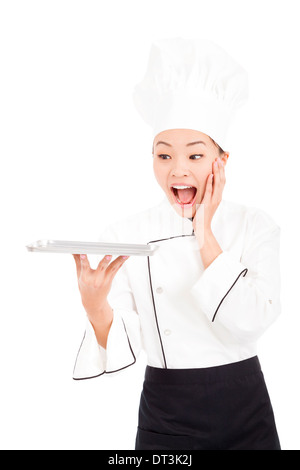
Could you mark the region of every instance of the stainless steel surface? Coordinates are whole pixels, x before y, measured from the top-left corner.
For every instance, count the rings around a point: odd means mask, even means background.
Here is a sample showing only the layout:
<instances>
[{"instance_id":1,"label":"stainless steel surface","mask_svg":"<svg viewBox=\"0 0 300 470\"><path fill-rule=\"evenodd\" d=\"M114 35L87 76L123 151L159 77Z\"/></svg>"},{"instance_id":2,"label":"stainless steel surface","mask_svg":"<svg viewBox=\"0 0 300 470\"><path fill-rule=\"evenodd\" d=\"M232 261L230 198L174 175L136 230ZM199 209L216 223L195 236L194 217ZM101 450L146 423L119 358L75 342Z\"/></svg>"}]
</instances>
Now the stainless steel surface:
<instances>
[{"instance_id":1,"label":"stainless steel surface","mask_svg":"<svg viewBox=\"0 0 300 470\"><path fill-rule=\"evenodd\" d=\"M153 255L158 246L154 245L132 244L110 243L76 241L56 240L39 240L26 246L27 250L31 252L65 253L78 254L92 254L115 255L142 256L149 256Z\"/></svg>"}]
</instances>

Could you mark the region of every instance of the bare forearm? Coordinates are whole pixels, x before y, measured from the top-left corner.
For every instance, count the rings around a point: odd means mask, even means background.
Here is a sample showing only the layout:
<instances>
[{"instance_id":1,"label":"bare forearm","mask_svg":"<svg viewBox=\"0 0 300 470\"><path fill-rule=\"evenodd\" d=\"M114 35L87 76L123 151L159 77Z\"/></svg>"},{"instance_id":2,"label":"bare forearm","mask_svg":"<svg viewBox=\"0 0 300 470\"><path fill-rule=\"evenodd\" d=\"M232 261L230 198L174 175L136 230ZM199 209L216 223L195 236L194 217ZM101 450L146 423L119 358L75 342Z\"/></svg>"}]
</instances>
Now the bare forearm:
<instances>
[{"instance_id":1,"label":"bare forearm","mask_svg":"<svg viewBox=\"0 0 300 470\"><path fill-rule=\"evenodd\" d=\"M92 320L89 316L89 319L93 327L99 345L106 349L108 336L113 320L113 311L111 307L107 304L97 315L93 315Z\"/></svg>"},{"instance_id":2,"label":"bare forearm","mask_svg":"<svg viewBox=\"0 0 300 470\"><path fill-rule=\"evenodd\" d=\"M200 252L204 269L206 269L223 251L217 241L214 235L211 230L212 229L208 229L203 232L205 233L204 234L203 239L199 245Z\"/></svg>"}]
</instances>

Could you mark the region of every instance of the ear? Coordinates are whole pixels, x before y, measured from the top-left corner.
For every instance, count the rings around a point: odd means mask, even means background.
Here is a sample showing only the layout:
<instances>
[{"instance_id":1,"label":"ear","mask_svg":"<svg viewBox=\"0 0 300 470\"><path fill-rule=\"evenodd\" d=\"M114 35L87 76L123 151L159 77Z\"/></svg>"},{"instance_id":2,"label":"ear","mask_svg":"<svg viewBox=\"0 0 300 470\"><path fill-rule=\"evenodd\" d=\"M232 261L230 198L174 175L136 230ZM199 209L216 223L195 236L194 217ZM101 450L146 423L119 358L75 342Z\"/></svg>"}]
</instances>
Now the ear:
<instances>
[{"instance_id":1,"label":"ear","mask_svg":"<svg viewBox=\"0 0 300 470\"><path fill-rule=\"evenodd\" d=\"M224 153L221 158L222 161L224 165L225 166L229 157L229 152L224 152Z\"/></svg>"}]
</instances>

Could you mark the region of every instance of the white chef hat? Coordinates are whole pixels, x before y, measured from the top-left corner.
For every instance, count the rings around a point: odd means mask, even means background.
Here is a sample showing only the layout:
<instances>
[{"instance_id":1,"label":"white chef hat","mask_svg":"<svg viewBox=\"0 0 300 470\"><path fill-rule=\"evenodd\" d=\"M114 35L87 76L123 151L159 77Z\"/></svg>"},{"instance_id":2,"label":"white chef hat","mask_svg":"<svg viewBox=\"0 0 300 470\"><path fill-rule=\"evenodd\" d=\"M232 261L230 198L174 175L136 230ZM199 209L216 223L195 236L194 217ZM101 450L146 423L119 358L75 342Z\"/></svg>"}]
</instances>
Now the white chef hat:
<instances>
[{"instance_id":1,"label":"white chef hat","mask_svg":"<svg viewBox=\"0 0 300 470\"><path fill-rule=\"evenodd\" d=\"M244 104L248 97L248 77L246 71L230 56L220 47L208 40L200 38L184 38L176 37L155 40L151 46L147 69L144 77L140 83L135 86L133 93L133 99L135 106L145 122L152 127L154 136L164 130L181 128L198 130L210 136L216 143L225 149L227 131L237 109Z\"/></svg>"}]
</instances>

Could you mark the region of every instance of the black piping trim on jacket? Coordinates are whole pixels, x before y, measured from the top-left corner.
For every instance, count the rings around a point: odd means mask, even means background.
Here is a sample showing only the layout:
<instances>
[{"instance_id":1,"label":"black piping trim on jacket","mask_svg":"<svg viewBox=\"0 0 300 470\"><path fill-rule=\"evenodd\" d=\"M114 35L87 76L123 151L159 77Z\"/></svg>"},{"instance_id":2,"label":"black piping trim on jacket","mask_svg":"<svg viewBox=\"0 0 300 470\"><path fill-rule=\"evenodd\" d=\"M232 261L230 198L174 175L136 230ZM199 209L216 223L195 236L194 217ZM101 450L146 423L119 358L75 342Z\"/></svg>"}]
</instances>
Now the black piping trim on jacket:
<instances>
[{"instance_id":1,"label":"black piping trim on jacket","mask_svg":"<svg viewBox=\"0 0 300 470\"><path fill-rule=\"evenodd\" d=\"M195 235L194 232L191 234L181 235L177 236L173 236L168 238L160 239L152 241L150 241L146 244L155 243L157 242L169 240L177 238L190 237Z\"/></svg>"},{"instance_id":2,"label":"black piping trim on jacket","mask_svg":"<svg viewBox=\"0 0 300 470\"><path fill-rule=\"evenodd\" d=\"M163 357L164 364L164 368L167 369L167 365L165 353L164 349L160 330L158 320L155 302L154 297L152 282L150 264L150 258L148 255L148 266L149 280L151 293L154 312L156 324L157 329L160 343ZM162 241L171 240L171 239L187 237L194 236L194 231L193 233L189 235L185 235L175 236L163 239L156 240L148 242L147 244L154 243Z\"/></svg>"},{"instance_id":3,"label":"black piping trim on jacket","mask_svg":"<svg viewBox=\"0 0 300 470\"><path fill-rule=\"evenodd\" d=\"M126 328L123 318L122 320L123 324L126 334L130 350L134 359L134 361L130 364L119 369L112 371L104 371L101 373L97 375L93 376L78 378L73 377L73 380L78 381L91 379L99 377L105 374L109 374L121 371L135 364L136 362L136 357L133 351ZM77 359L79 355L80 351L86 335L86 331L85 333L78 352L77 355L73 373L73 376L76 368Z\"/></svg>"},{"instance_id":4,"label":"black piping trim on jacket","mask_svg":"<svg viewBox=\"0 0 300 470\"><path fill-rule=\"evenodd\" d=\"M243 273L243 277L245 277L248 271L248 270L246 267L239 275L233 284L225 295L222 299L217 308L212 319L212 322L214 322L215 318L220 307L222 303L226 297L238 280Z\"/></svg>"},{"instance_id":5,"label":"black piping trim on jacket","mask_svg":"<svg viewBox=\"0 0 300 470\"><path fill-rule=\"evenodd\" d=\"M152 300L155 318L158 334L162 352L164 364L164 368L168 369L167 368L167 366L165 354L163 345L161 335L159 326L158 321L156 309L154 297L152 283L151 275L150 264L149 255L148 258L148 269L150 285Z\"/></svg>"}]
</instances>

